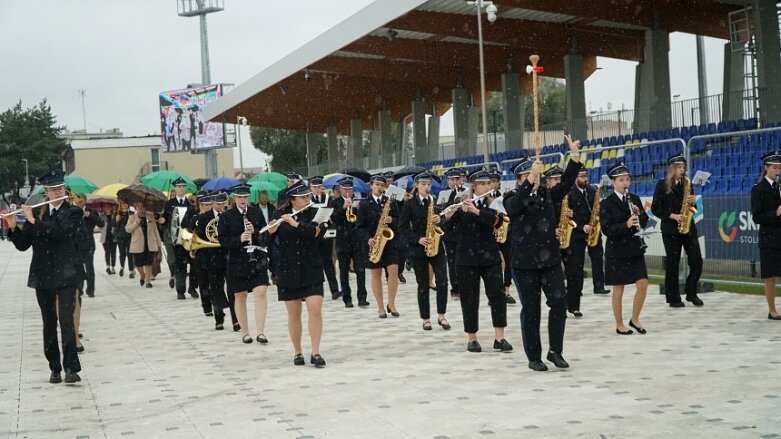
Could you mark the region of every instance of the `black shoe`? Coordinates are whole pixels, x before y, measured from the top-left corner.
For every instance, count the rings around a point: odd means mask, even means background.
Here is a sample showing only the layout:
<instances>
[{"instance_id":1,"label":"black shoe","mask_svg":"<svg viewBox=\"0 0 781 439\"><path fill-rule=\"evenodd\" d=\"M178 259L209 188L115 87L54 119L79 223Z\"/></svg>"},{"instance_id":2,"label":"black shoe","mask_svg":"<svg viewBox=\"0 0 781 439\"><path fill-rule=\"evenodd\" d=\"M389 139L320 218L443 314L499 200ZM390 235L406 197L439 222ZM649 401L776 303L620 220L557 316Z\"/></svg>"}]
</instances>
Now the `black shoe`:
<instances>
[{"instance_id":1,"label":"black shoe","mask_svg":"<svg viewBox=\"0 0 781 439\"><path fill-rule=\"evenodd\" d=\"M624 332L620 331L617 327L616 329L616 333L620 335L630 335L634 333L631 329L628 330Z\"/></svg>"},{"instance_id":2,"label":"black shoe","mask_svg":"<svg viewBox=\"0 0 781 439\"><path fill-rule=\"evenodd\" d=\"M130 279L134 279L135 277L135 273L134 271L130 271L128 276Z\"/></svg>"},{"instance_id":3,"label":"black shoe","mask_svg":"<svg viewBox=\"0 0 781 439\"><path fill-rule=\"evenodd\" d=\"M358 306L361 307L366 307L370 306L370 303L367 301L360 301L359 299Z\"/></svg>"},{"instance_id":4,"label":"black shoe","mask_svg":"<svg viewBox=\"0 0 781 439\"><path fill-rule=\"evenodd\" d=\"M80 377L77 373L73 372L66 372L65 375L64 382L70 384L78 382L82 381Z\"/></svg>"},{"instance_id":5,"label":"black shoe","mask_svg":"<svg viewBox=\"0 0 781 439\"><path fill-rule=\"evenodd\" d=\"M686 301L691 302L694 306L698 307L702 307L704 304L702 300L697 296L696 295L694 296L688 296L686 297Z\"/></svg>"},{"instance_id":6,"label":"black shoe","mask_svg":"<svg viewBox=\"0 0 781 439\"><path fill-rule=\"evenodd\" d=\"M315 367L320 368L325 367L326 363L322 356L319 354L315 354L310 357L310 363L314 365Z\"/></svg>"},{"instance_id":7,"label":"black shoe","mask_svg":"<svg viewBox=\"0 0 781 439\"><path fill-rule=\"evenodd\" d=\"M148 283L144 286L147 288L153 288L153 285L150 283Z\"/></svg>"},{"instance_id":8,"label":"black shoe","mask_svg":"<svg viewBox=\"0 0 781 439\"><path fill-rule=\"evenodd\" d=\"M645 334L647 333L646 329L638 326L634 324L632 320L630 319L629 323L628 323L630 327L634 328L640 334Z\"/></svg>"},{"instance_id":9,"label":"black shoe","mask_svg":"<svg viewBox=\"0 0 781 439\"><path fill-rule=\"evenodd\" d=\"M460 300L460 294L458 293L451 293L451 300Z\"/></svg>"},{"instance_id":10,"label":"black shoe","mask_svg":"<svg viewBox=\"0 0 781 439\"><path fill-rule=\"evenodd\" d=\"M204 314L206 317L213 317L213 312L209 311L204 312Z\"/></svg>"},{"instance_id":11,"label":"black shoe","mask_svg":"<svg viewBox=\"0 0 781 439\"><path fill-rule=\"evenodd\" d=\"M679 301L680 302L675 302L669 303L669 307L672 308L681 308L685 307L685 304L683 302Z\"/></svg>"},{"instance_id":12,"label":"black shoe","mask_svg":"<svg viewBox=\"0 0 781 439\"><path fill-rule=\"evenodd\" d=\"M354 306L352 302L345 302L345 308L354 308Z\"/></svg>"},{"instance_id":13,"label":"black shoe","mask_svg":"<svg viewBox=\"0 0 781 439\"><path fill-rule=\"evenodd\" d=\"M517 304L517 302L510 294L506 295L506 303L509 304Z\"/></svg>"},{"instance_id":14,"label":"black shoe","mask_svg":"<svg viewBox=\"0 0 781 439\"><path fill-rule=\"evenodd\" d=\"M569 364L565 361L560 353L554 352L549 352L547 355L547 360L552 362L558 368L569 368Z\"/></svg>"},{"instance_id":15,"label":"black shoe","mask_svg":"<svg viewBox=\"0 0 781 439\"><path fill-rule=\"evenodd\" d=\"M600 295L604 295L612 293L611 292L611 290L603 289L599 289L601 290L596 290L595 289L594 294Z\"/></svg>"},{"instance_id":16,"label":"black shoe","mask_svg":"<svg viewBox=\"0 0 781 439\"><path fill-rule=\"evenodd\" d=\"M297 366L301 366L305 365L305 360L302 354L300 353L296 354L295 353L293 364Z\"/></svg>"},{"instance_id":17,"label":"black shoe","mask_svg":"<svg viewBox=\"0 0 781 439\"><path fill-rule=\"evenodd\" d=\"M548 367L540 360L533 360L528 363L528 367L533 370L539 372L548 370Z\"/></svg>"},{"instance_id":18,"label":"black shoe","mask_svg":"<svg viewBox=\"0 0 781 439\"><path fill-rule=\"evenodd\" d=\"M78 338L83 338L83 334L81 333L79 333L78 336Z\"/></svg>"},{"instance_id":19,"label":"black shoe","mask_svg":"<svg viewBox=\"0 0 781 439\"><path fill-rule=\"evenodd\" d=\"M394 317L398 317L401 315L397 312L399 311L391 311L390 307L388 306L386 306L386 308L387 312L391 314Z\"/></svg>"},{"instance_id":20,"label":"black shoe","mask_svg":"<svg viewBox=\"0 0 781 439\"><path fill-rule=\"evenodd\" d=\"M438 319L438 323L444 330L448 330L451 329L451 325L448 323L446 319Z\"/></svg>"},{"instance_id":21,"label":"black shoe","mask_svg":"<svg viewBox=\"0 0 781 439\"><path fill-rule=\"evenodd\" d=\"M217 324L215 324L215 330L221 331L224 330L224 325L221 323Z\"/></svg>"},{"instance_id":22,"label":"black shoe","mask_svg":"<svg viewBox=\"0 0 781 439\"><path fill-rule=\"evenodd\" d=\"M199 295L197 291L195 290L193 290L189 292L189 293L192 298L199 298Z\"/></svg>"},{"instance_id":23,"label":"black shoe","mask_svg":"<svg viewBox=\"0 0 781 439\"><path fill-rule=\"evenodd\" d=\"M264 334L258 334L256 338L256 341L261 344L268 344L268 340Z\"/></svg>"},{"instance_id":24,"label":"black shoe","mask_svg":"<svg viewBox=\"0 0 781 439\"><path fill-rule=\"evenodd\" d=\"M410 261L408 259L405 263L405 265L406 271L410 271L412 270L412 266Z\"/></svg>"},{"instance_id":25,"label":"black shoe","mask_svg":"<svg viewBox=\"0 0 781 439\"><path fill-rule=\"evenodd\" d=\"M377 316L381 319L385 319L389 316L385 313L381 314L380 314Z\"/></svg>"},{"instance_id":26,"label":"black shoe","mask_svg":"<svg viewBox=\"0 0 781 439\"><path fill-rule=\"evenodd\" d=\"M86 294L88 297L93 298L95 297L95 295L94 291L87 291Z\"/></svg>"},{"instance_id":27,"label":"black shoe","mask_svg":"<svg viewBox=\"0 0 781 439\"><path fill-rule=\"evenodd\" d=\"M577 318L582 318L583 316L582 312L578 310L573 310L575 311L572 311L573 316Z\"/></svg>"},{"instance_id":28,"label":"black shoe","mask_svg":"<svg viewBox=\"0 0 781 439\"><path fill-rule=\"evenodd\" d=\"M125 276L124 275L124 268L120 268L119 275L121 277Z\"/></svg>"},{"instance_id":29,"label":"black shoe","mask_svg":"<svg viewBox=\"0 0 781 439\"><path fill-rule=\"evenodd\" d=\"M499 350L501 352L510 352L514 351L512 345L505 339L500 340L502 341L495 340L493 345L493 349L495 350Z\"/></svg>"},{"instance_id":30,"label":"black shoe","mask_svg":"<svg viewBox=\"0 0 781 439\"><path fill-rule=\"evenodd\" d=\"M769 313L768 315L768 319L771 320L781 320L781 315L773 316L773 315Z\"/></svg>"},{"instance_id":31,"label":"black shoe","mask_svg":"<svg viewBox=\"0 0 781 439\"><path fill-rule=\"evenodd\" d=\"M248 334L242 337L242 342L246 344L251 344L253 341L252 337Z\"/></svg>"},{"instance_id":32,"label":"black shoe","mask_svg":"<svg viewBox=\"0 0 781 439\"><path fill-rule=\"evenodd\" d=\"M478 353L482 351L481 346L477 340L473 340L468 343L467 351L472 352Z\"/></svg>"},{"instance_id":33,"label":"black shoe","mask_svg":"<svg viewBox=\"0 0 781 439\"><path fill-rule=\"evenodd\" d=\"M177 294L177 300L186 300L186 296L183 294Z\"/></svg>"},{"instance_id":34,"label":"black shoe","mask_svg":"<svg viewBox=\"0 0 781 439\"><path fill-rule=\"evenodd\" d=\"M422 324L423 330L428 331L432 330L432 326L430 321L427 321Z\"/></svg>"},{"instance_id":35,"label":"black shoe","mask_svg":"<svg viewBox=\"0 0 781 439\"><path fill-rule=\"evenodd\" d=\"M86 351L85 350L84 346L82 345L83 346L78 346L76 347L76 351L79 353Z\"/></svg>"},{"instance_id":36,"label":"black shoe","mask_svg":"<svg viewBox=\"0 0 781 439\"><path fill-rule=\"evenodd\" d=\"M62 381L61 373L59 372L52 372L49 379L49 383L56 384L61 383Z\"/></svg>"},{"instance_id":37,"label":"black shoe","mask_svg":"<svg viewBox=\"0 0 781 439\"><path fill-rule=\"evenodd\" d=\"M233 323L233 331L236 332L240 331L241 328L239 323Z\"/></svg>"},{"instance_id":38,"label":"black shoe","mask_svg":"<svg viewBox=\"0 0 781 439\"><path fill-rule=\"evenodd\" d=\"M342 297L342 293L341 292L331 293L332 300L337 300L341 298Z\"/></svg>"},{"instance_id":39,"label":"black shoe","mask_svg":"<svg viewBox=\"0 0 781 439\"><path fill-rule=\"evenodd\" d=\"M402 284L406 284L406 280L404 276L400 271L398 274L398 278L399 280Z\"/></svg>"},{"instance_id":40,"label":"black shoe","mask_svg":"<svg viewBox=\"0 0 781 439\"><path fill-rule=\"evenodd\" d=\"M106 269L106 273L109 275L113 274L111 273L111 269L107 267Z\"/></svg>"},{"instance_id":41,"label":"black shoe","mask_svg":"<svg viewBox=\"0 0 781 439\"><path fill-rule=\"evenodd\" d=\"M169 287L170 288L174 288L175 286L175 279L169 279L168 283Z\"/></svg>"}]
</instances>

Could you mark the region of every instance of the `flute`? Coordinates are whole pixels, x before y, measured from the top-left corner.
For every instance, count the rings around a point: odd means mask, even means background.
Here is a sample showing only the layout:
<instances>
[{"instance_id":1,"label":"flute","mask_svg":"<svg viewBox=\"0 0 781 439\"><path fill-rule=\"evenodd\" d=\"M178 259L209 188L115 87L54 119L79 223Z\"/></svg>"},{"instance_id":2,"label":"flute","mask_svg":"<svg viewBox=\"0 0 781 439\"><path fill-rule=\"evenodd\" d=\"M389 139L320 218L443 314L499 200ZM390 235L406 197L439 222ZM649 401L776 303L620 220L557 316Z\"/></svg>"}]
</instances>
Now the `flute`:
<instances>
[{"instance_id":1,"label":"flute","mask_svg":"<svg viewBox=\"0 0 781 439\"><path fill-rule=\"evenodd\" d=\"M280 218L272 221L258 232L261 234L268 231L270 229L275 227L284 221ZM290 216L294 216L306 210L316 203L311 202L300 210L293 210Z\"/></svg>"},{"instance_id":2,"label":"flute","mask_svg":"<svg viewBox=\"0 0 781 439\"><path fill-rule=\"evenodd\" d=\"M45 201L28 207L35 208L51 203L56 203L54 202L65 200L69 198L68 196L64 196L51 200ZM0 219L10 216L19 214L23 212L22 208L0 215Z\"/></svg>"},{"instance_id":3,"label":"flute","mask_svg":"<svg viewBox=\"0 0 781 439\"><path fill-rule=\"evenodd\" d=\"M464 205L465 201L462 201L458 203L455 203L447 207L442 213L443 214L448 211L462 206ZM491 194L491 190L479 196L471 198L470 199L472 202L477 201Z\"/></svg>"}]
</instances>

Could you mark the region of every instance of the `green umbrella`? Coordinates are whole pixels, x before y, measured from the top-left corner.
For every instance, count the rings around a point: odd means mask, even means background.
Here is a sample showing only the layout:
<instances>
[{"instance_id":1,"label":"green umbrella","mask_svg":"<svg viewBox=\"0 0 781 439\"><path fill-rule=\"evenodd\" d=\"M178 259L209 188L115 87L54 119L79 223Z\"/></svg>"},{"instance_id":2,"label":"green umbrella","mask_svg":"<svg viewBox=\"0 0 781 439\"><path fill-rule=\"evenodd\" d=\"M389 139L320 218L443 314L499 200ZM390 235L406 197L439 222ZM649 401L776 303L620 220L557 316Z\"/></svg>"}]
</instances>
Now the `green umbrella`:
<instances>
[{"instance_id":1,"label":"green umbrella","mask_svg":"<svg viewBox=\"0 0 781 439\"><path fill-rule=\"evenodd\" d=\"M247 184L251 185L257 182L268 182L273 184L279 190L283 189L287 187L287 180L286 176L280 173L274 172L265 172L257 175L251 178L247 182Z\"/></svg>"},{"instance_id":2,"label":"green umbrella","mask_svg":"<svg viewBox=\"0 0 781 439\"><path fill-rule=\"evenodd\" d=\"M266 181L257 181L250 184L251 195L250 196L250 201L253 203L259 203L259 196L260 192L267 192L269 201L273 202L277 201L277 194L280 189L274 184L270 182Z\"/></svg>"},{"instance_id":3,"label":"green umbrella","mask_svg":"<svg viewBox=\"0 0 781 439\"><path fill-rule=\"evenodd\" d=\"M64 182L71 192L82 194L89 194L97 190L98 186L88 180L75 174L71 174L64 177ZM42 193L44 192L44 188L42 186L39 192Z\"/></svg>"},{"instance_id":4,"label":"green umbrella","mask_svg":"<svg viewBox=\"0 0 781 439\"><path fill-rule=\"evenodd\" d=\"M160 171L153 172L144 176L140 179L141 184L142 184L160 191L171 191L173 188L173 181L180 177L186 181L187 185L186 192L193 193L197 191L196 184L188 177L175 171L166 170Z\"/></svg>"}]
</instances>

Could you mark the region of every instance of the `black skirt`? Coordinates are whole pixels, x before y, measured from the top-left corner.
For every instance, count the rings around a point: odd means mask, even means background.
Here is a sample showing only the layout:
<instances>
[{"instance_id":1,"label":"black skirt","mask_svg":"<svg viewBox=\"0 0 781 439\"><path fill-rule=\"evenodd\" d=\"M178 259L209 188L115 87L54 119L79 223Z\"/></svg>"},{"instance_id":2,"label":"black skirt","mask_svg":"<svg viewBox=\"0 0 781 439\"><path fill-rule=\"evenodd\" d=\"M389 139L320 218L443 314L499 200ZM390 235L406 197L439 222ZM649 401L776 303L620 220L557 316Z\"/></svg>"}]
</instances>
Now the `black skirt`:
<instances>
[{"instance_id":1,"label":"black skirt","mask_svg":"<svg viewBox=\"0 0 781 439\"><path fill-rule=\"evenodd\" d=\"M269 286L269 280L268 273L266 269L260 270L252 276L244 277L239 277L227 276L226 282L228 290L228 294L234 294L238 292L252 292L253 289L258 286Z\"/></svg>"},{"instance_id":2,"label":"black skirt","mask_svg":"<svg viewBox=\"0 0 781 439\"><path fill-rule=\"evenodd\" d=\"M136 253L132 254L134 259L134 263L136 267L150 266L153 265L155 253L147 250L141 253Z\"/></svg>"},{"instance_id":3,"label":"black skirt","mask_svg":"<svg viewBox=\"0 0 781 439\"><path fill-rule=\"evenodd\" d=\"M400 258L398 249L394 247L390 247L386 246L383 250L383 253L380 260L375 264L369 261L368 260L368 253L366 256L366 268L370 269L383 268L395 264L399 264L399 258Z\"/></svg>"},{"instance_id":4,"label":"black skirt","mask_svg":"<svg viewBox=\"0 0 781 439\"><path fill-rule=\"evenodd\" d=\"M763 279L773 277L781 276L781 248L765 248L759 247L760 257L760 277Z\"/></svg>"},{"instance_id":5,"label":"black skirt","mask_svg":"<svg viewBox=\"0 0 781 439\"><path fill-rule=\"evenodd\" d=\"M638 280L648 278L644 255L643 255L632 258L622 259L605 259L605 285L626 285L633 284Z\"/></svg>"},{"instance_id":6,"label":"black skirt","mask_svg":"<svg viewBox=\"0 0 781 439\"><path fill-rule=\"evenodd\" d=\"M294 287L288 288L277 285L278 295L278 301L282 301L301 300L314 295L324 296L323 281L312 285L301 287Z\"/></svg>"}]
</instances>

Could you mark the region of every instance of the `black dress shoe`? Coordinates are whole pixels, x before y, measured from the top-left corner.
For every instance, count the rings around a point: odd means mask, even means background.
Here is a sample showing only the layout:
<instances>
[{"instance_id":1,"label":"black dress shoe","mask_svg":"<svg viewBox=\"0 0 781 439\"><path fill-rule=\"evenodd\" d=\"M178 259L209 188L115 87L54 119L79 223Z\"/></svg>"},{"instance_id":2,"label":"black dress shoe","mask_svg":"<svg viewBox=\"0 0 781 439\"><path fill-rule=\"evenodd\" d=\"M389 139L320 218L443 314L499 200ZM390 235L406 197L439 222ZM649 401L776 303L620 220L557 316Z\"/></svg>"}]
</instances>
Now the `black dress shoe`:
<instances>
[{"instance_id":1,"label":"black dress shoe","mask_svg":"<svg viewBox=\"0 0 781 439\"><path fill-rule=\"evenodd\" d=\"M386 308L387 312L391 314L394 317L398 317L401 315L397 312L399 311L391 311L390 307L388 306L386 306Z\"/></svg>"},{"instance_id":2,"label":"black dress shoe","mask_svg":"<svg viewBox=\"0 0 781 439\"><path fill-rule=\"evenodd\" d=\"M119 272L119 276L122 277L124 276L124 268L121 268Z\"/></svg>"},{"instance_id":3,"label":"black dress shoe","mask_svg":"<svg viewBox=\"0 0 781 439\"><path fill-rule=\"evenodd\" d=\"M212 311L208 311L204 312L204 314L206 317L211 317L213 316L213 312Z\"/></svg>"},{"instance_id":4,"label":"black dress shoe","mask_svg":"<svg viewBox=\"0 0 781 439\"><path fill-rule=\"evenodd\" d=\"M109 275L111 275L112 274L110 268L107 267L106 269L106 273Z\"/></svg>"},{"instance_id":5,"label":"black dress shoe","mask_svg":"<svg viewBox=\"0 0 781 439\"><path fill-rule=\"evenodd\" d=\"M135 277L135 271L130 270L129 275L128 275L130 279L134 279Z\"/></svg>"},{"instance_id":6,"label":"black dress shoe","mask_svg":"<svg viewBox=\"0 0 781 439\"><path fill-rule=\"evenodd\" d=\"M253 341L252 337L248 334L242 337L242 342L246 344L251 344Z\"/></svg>"},{"instance_id":7,"label":"black dress shoe","mask_svg":"<svg viewBox=\"0 0 781 439\"><path fill-rule=\"evenodd\" d=\"M691 302L694 306L698 307L702 307L704 304L702 300L697 296L695 295L696 296L691 296L686 298L686 301Z\"/></svg>"},{"instance_id":8,"label":"black dress shoe","mask_svg":"<svg viewBox=\"0 0 781 439\"><path fill-rule=\"evenodd\" d=\"M62 381L61 372L52 372L49 379L49 383L55 384L63 382Z\"/></svg>"},{"instance_id":9,"label":"black dress shoe","mask_svg":"<svg viewBox=\"0 0 781 439\"><path fill-rule=\"evenodd\" d=\"M632 320L630 318L629 325L629 326L635 329L638 333L642 334L646 334L647 332L647 330L634 324Z\"/></svg>"},{"instance_id":10,"label":"black dress shoe","mask_svg":"<svg viewBox=\"0 0 781 439\"><path fill-rule=\"evenodd\" d=\"M73 372L65 372L64 382L70 384L78 382L82 381L80 377L77 373Z\"/></svg>"},{"instance_id":11,"label":"black dress shoe","mask_svg":"<svg viewBox=\"0 0 781 439\"><path fill-rule=\"evenodd\" d=\"M574 316L574 317L578 318L582 318L583 316L582 312L578 310L576 310L572 312Z\"/></svg>"},{"instance_id":12,"label":"black dress shoe","mask_svg":"<svg viewBox=\"0 0 781 439\"><path fill-rule=\"evenodd\" d=\"M509 304L517 304L517 302L510 294L506 295L506 303Z\"/></svg>"},{"instance_id":13,"label":"black dress shoe","mask_svg":"<svg viewBox=\"0 0 781 439\"><path fill-rule=\"evenodd\" d=\"M186 300L186 296L183 294L177 294L177 300Z\"/></svg>"},{"instance_id":14,"label":"black dress shoe","mask_svg":"<svg viewBox=\"0 0 781 439\"><path fill-rule=\"evenodd\" d=\"M385 319L389 316L385 313L381 314L380 314L377 316L381 319Z\"/></svg>"},{"instance_id":15,"label":"black dress shoe","mask_svg":"<svg viewBox=\"0 0 781 439\"><path fill-rule=\"evenodd\" d=\"M423 330L429 331L432 330L432 326L430 321L427 321L422 324Z\"/></svg>"},{"instance_id":16,"label":"black dress shoe","mask_svg":"<svg viewBox=\"0 0 781 439\"><path fill-rule=\"evenodd\" d=\"M596 290L595 289L594 294L600 295L604 295L612 293L611 292L611 290L603 289L599 289L601 290Z\"/></svg>"},{"instance_id":17,"label":"black dress shoe","mask_svg":"<svg viewBox=\"0 0 781 439\"><path fill-rule=\"evenodd\" d=\"M680 302L675 302L669 303L669 307L674 308L681 308L685 307L685 304L683 302L679 301Z\"/></svg>"},{"instance_id":18,"label":"black dress shoe","mask_svg":"<svg viewBox=\"0 0 781 439\"><path fill-rule=\"evenodd\" d=\"M773 316L773 315L769 313L768 315L768 319L771 320L781 320L781 315Z\"/></svg>"},{"instance_id":19,"label":"black dress shoe","mask_svg":"<svg viewBox=\"0 0 781 439\"><path fill-rule=\"evenodd\" d=\"M315 354L310 357L310 363L314 365L315 367L320 368L325 367L326 363L322 356L319 354Z\"/></svg>"},{"instance_id":20,"label":"black dress shoe","mask_svg":"<svg viewBox=\"0 0 781 439\"><path fill-rule=\"evenodd\" d=\"M366 307L370 306L370 303L367 301L360 301L359 299L358 306L361 307Z\"/></svg>"},{"instance_id":21,"label":"black dress shoe","mask_svg":"<svg viewBox=\"0 0 781 439\"><path fill-rule=\"evenodd\" d=\"M493 344L493 348L494 350L498 350L501 352L510 352L514 351L512 345L505 339L500 340L502 341L495 340Z\"/></svg>"},{"instance_id":22,"label":"black dress shoe","mask_svg":"<svg viewBox=\"0 0 781 439\"><path fill-rule=\"evenodd\" d=\"M150 283L146 283L145 286L147 288L153 288L153 285Z\"/></svg>"},{"instance_id":23,"label":"black dress shoe","mask_svg":"<svg viewBox=\"0 0 781 439\"><path fill-rule=\"evenodd\" d=\"M293 360L294 365L298 366L302 366L305 365L305 360L302 354L300 353L299 353L294 356L294 362Z\"/></svg>"},{"instance_id":24,"label":"black dress shoe","mask_svg":"<svg viewBox=\"0 0 781 439\"><path fill-rule=\"evenodd\" d=\"M354 306L352 302L346 302L345 304L345 308L354 308Z\"/></svg>"},{"instance_id":25,"label":"black dress shoe","mask_svg":"<svg viewBox=\"0 0 781 439\"><path fill-rule=\"evenodd\" d=\"M175 279L169 279L168 283L169 287L170 288L174 288L175 286Z\"/></svg>"},{"instance_id":26,"label":"black dress shoe","mask_svg":"<svg viewBox=\"0 0 781 439\"><path fill-rule=\"evenodd\" d=\"M256 341L261 344L268 344L268 340L266 336L263 334L258 334L256 338Z\"/></svg>"},{"instance_id":27,"label":"black dress shoe","mask_svg":"<svg viewBox=\"0 0 781 439\"><path fill-rule=\"evenodd\" d=\"M528 367L533 370L536 371L547 371L548 367L540 360L533 360L528 363Z\"/></svg>"},{"instance_id":28,"label":"black dress shoe","mask_svg":"<svg viewBox=\"0 0 781 439\"><path fill-rule=\"evenodd\" d=\"M233 323L233 331L236 332L240 331L241 328L239 323Z\"/></svg>"},{"instance_id":29,"label":"black dress shoe","mask_svg":"<svg viewBox=\"0 0 781 439\"><path fill-rule=\"evenodd\" d=\"M400 271L398 274L398 278L399 280L402 284L406 284L406 280L404 276Z\"/></svg>"},{"instance_id":30,"label":"black dress shoe","mask_svg":"<svg viewBox=\"0 0 781 439\"><path fill-rule=\"evenodd\" d=\"M341 298L343 294L341 292L331 293L332 299L333 300L337 300Z\"/></svg>"},{"instance_id":31,"label":"black dress shoe","mask_svg":"<svg viewBox=\"0 0 781 439\"><path fill-rule=\"evenodd\" d=\"M552 362L558 368L569 368L569 364L565 361L560 353L554 352L549 352L547 355L547 360Z\"/></svg>"},{"instance_id":32,"label":"black dress shoe","mask_svg":"<svg viewBox=\"0 0 781 439\"><path fill-rule=\"evenodd\" d=\"M191 290L189 293L192 298L199 298L199 293L195 290Z\"/></svg>"},{"instance_id":33,"label":"black dress shoe","mask_svg":"<svg viewBox=\"0 0 781 439\"><path fill-rule=\"evenodd\" d=\"M82 346L78 346L76 347L76 351L79 353L84 352L85 349L83 345Z\"/></svg>"},{"instance_id":34,"label":"black dress shoe","mask_svg":"<svg viewBox=\"0 0 781 439\"><path fill-rule=\"evenodd\" d=\"M82 333L78 333L78 338L83 338L83 334Z\"/></svg>"},{"instance_id":35,"label":"black dress shoe","mask_svg":"<svg viewBox=\"0 0 781 439\"><path fill-rule=\"evenodd\" d=\"M446 319L438 319L438 323L444 330L448 330L451 329L451 325L448 323Z\"/></svg>"},{"instance_id":36,"label":"black dress shoe","mask_svg":"<svg viewBox=\"0 0 781 439\"><path fill-rule=\"evenodd\" d=\"M631 329L624 332L620 331L617 327L616 329L616 333L620 335L630 335L634 333Z\"/></svg>"},{"instance_id":37,"label":"black dress shoe","mask_svg":"<svg viewBox=\"0 0 781 439\"><path fill-rule=\"evenodd\" d=\"M95 297L94 291L87 291L86 294L88 297L93 298Z\"/></svg>"},{"instance_id":38,"label":"black dress shoe","mask_svg":"<svg viewBox=\"0 0 781 439\"><path fill-rule=\"evenodd\" d=\"M477 340L473 340L468 343L468 351L478 353L482 351L481 346Z\"/></svg>"},{"instance_id":39,"label":"black dress shoe","mask_svg":"<svg viewBox=\"0 0 781 439\"><path fill-rule=\"evenodd\" d=\"M217 324L215 324L215 330L222 331L220 330L224 330L224 325L221 323Z\"/></svg>"}]
</instances>

